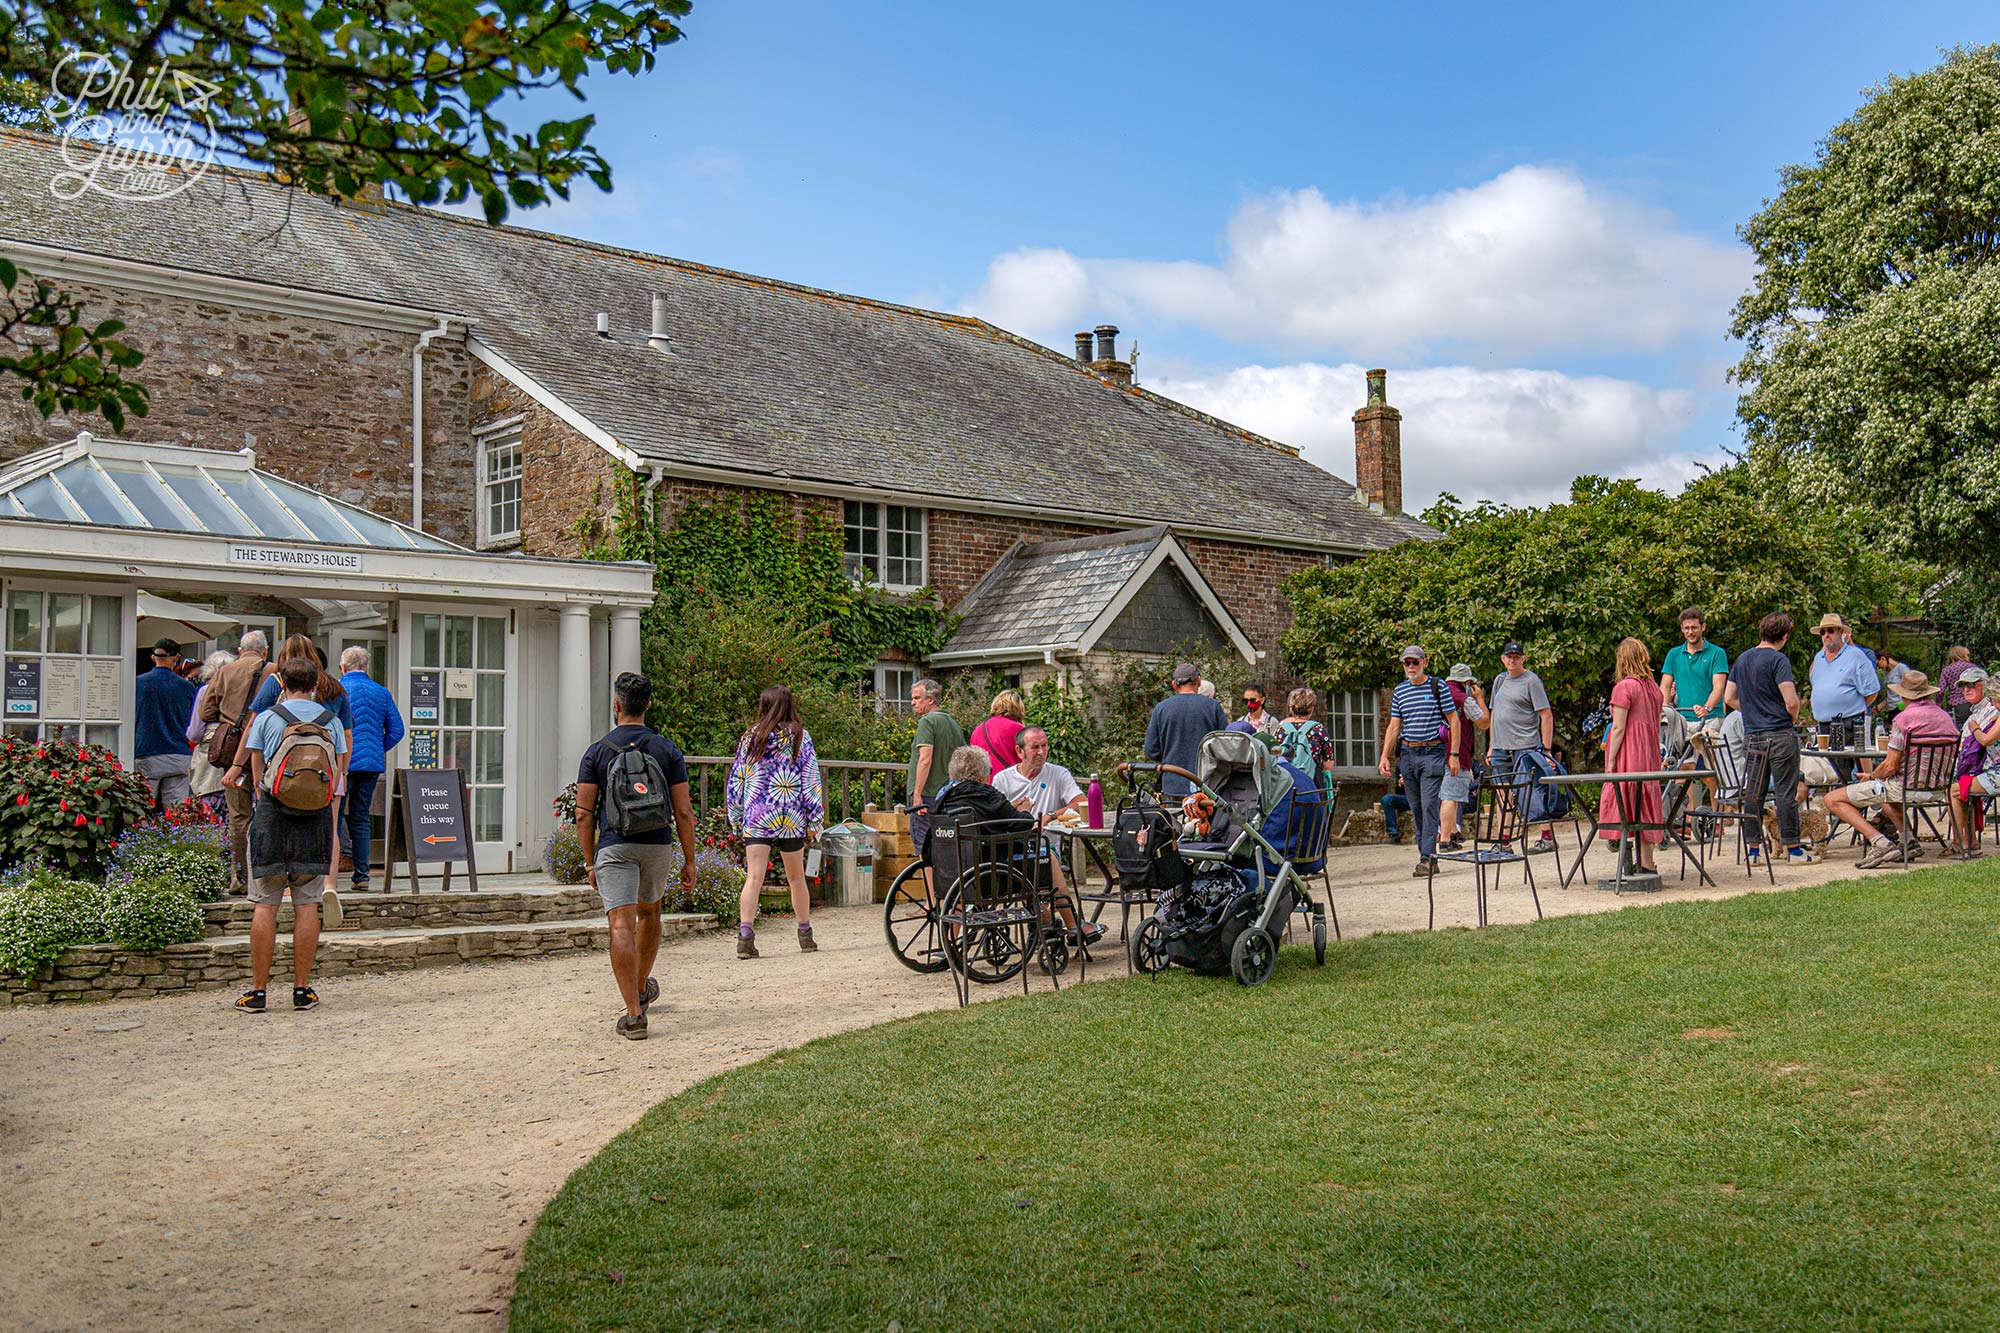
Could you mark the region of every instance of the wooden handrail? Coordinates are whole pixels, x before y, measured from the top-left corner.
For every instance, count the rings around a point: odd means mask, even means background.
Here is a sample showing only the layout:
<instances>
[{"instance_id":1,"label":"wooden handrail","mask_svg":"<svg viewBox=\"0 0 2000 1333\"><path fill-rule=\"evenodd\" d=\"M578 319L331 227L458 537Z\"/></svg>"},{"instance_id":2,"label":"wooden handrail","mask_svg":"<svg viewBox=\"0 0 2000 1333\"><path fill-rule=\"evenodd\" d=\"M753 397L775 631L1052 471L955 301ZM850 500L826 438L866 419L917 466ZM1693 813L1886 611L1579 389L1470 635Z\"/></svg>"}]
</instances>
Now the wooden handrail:
<instances>
[{"instance_id":1,"label":"wooden handrail","mask_svg":"<svg viewBox=\"0 0 2000 1333\"><path fill-rule=\"evenodd\" d=\"M858 816L870 802L884 811L908 802L906 765L901 763L820 759L819 764L827 812L825 822L829 825ZM731 756L687 756L697 817L701 819L724 802L727 774L734 761Z\"/></svg>"}]
</instances>

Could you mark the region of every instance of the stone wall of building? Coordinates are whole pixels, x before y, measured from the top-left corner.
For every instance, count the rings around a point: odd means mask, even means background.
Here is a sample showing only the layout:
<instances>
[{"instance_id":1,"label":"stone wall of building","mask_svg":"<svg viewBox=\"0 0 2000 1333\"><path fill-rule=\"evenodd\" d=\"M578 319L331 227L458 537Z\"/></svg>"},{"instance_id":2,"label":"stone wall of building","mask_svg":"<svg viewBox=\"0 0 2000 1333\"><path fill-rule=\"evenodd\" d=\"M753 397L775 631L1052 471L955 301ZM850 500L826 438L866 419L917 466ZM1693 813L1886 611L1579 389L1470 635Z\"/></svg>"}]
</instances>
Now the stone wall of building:
<instances>
[{"instance_id":1,"label":"stone wall of building","mask_svg":"<svg viewBox=\"0 0 2000 1333\"><path fill-rule=\"evenodd\" d=\"M264 468L387 516L407 522L410 512L412 360L417 335L80 284L63 285L84 303L90 320L121 319L129 326L119 337L147 355L144 363L128 375L151 391L148 415L128 418L122 433L96 415L62 414L46 419L14 393L0 397L0 452L8 457L88 431L95 435L230 450L251 448ZM475 366L461 339L437 338L425 352L425 527L450 540L470 542L472 535L472 476L468 386Z\"/></svg>"},{"instance_id":2,"label":"stone wall of building","mask_svg":"<svg viewBox=\"0 0 2000 1333\"><path fill-rule=\"evenodd\" d=\"M468 385L471 432L519 413L521 417L522 457L522 497L520 550L529 555L572 558L581 554L585 539L579 535L579 522L603 527L616 505L616 480L625 470L616 458L511 383L483 366L476 367Z\"/></svg>"}]
</instances>

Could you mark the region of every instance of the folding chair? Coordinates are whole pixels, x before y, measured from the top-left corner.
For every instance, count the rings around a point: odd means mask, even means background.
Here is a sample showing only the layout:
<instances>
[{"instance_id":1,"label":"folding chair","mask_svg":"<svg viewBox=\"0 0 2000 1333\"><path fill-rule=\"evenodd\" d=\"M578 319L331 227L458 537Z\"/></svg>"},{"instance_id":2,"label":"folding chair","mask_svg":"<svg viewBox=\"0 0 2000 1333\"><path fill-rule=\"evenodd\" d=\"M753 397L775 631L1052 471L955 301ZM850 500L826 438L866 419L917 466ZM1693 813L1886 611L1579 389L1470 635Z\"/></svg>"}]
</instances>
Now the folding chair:
<instances>
[{"instance_id":1,"label":"folding chair","mask_svg":"<svg viewBox=\"0 0 2000 1333\"><path fill-rule=\"evenodd\" d=\"M1960 741L1956 739L1912 740L1904 753L1899 772L1904 798L1898 805L1897 835L1902 864L1908 866L1916 819L1921 819L1933 839L1939 841L1941 854L1957 855L1958 839L1951 794L1955 784ZM1942 808L1948 833L1941 835L1931 813Z\"/></svg>"},{"instance_id":2,"label":"folding chair","mask_svg":"<svg viewBox=\"0 0 2000 1333\"><path fill-rule=\"evenodd\" d=\"M1480 806L1471 822L1473 846L1461 852L1437 854L1432 861L1451 861L1473 865L1476 878L1476 914L1479 927L1488 924L1488 874L1490 869L1497 886L1500 866L1521 863L1538 919L1543 917L1533 876L1532 859L1525 849L1526 830L1521 811L1533 780L1530 775L1518 772L1507 779L1489 782L1480 789ZM1425 878L1429 908L1428 929L1435 929L1434 870ZM1461 820L1461 829L1469 821Z\"/></svg>"},{"instance_id":3,"label":"folding chair","mask_svg":"<svg viewBox=\"0 0 2000 1333\"><path fill-rule=\"evenodd\" d=\"M1737 832L1737 860L1745 865L1746 876L1754 876L1754 868L1748 864L1744 855L1746 826L1760 823L1760 819L1744 809L1744 779L1727 744L1705 733L1698 733L1691 742L1715 776L1717 789L1714 799L1705 801L1687 812L1694 819L1704 821L1716 834L1716 847L1720 848L1720 835L1725 826L1733 823ZM1759 858L1764 862L1769 882L1775 886L1773 856L1765 855ZM1686 854L1683 850L1683 873Z\"/></svg>"}]
</instances>

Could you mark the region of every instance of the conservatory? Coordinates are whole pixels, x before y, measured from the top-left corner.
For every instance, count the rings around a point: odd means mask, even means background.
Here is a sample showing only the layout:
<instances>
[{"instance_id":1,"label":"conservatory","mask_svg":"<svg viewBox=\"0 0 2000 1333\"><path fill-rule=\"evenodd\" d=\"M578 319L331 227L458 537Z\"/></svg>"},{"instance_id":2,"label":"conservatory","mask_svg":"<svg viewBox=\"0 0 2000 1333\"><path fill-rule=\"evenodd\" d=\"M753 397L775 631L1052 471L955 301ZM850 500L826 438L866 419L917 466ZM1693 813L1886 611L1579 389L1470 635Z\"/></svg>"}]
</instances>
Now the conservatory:
<instances>
[{"instance_id":1,"label":"conservatory","mask_svg":"<svg viewBox=\"0 0 2000 1333\"><path fill-rule=\"evenodd\" d=\"M368 649L372 675L390 687L411 731L390 767L465 769L474 849L480 871L504 871L533 864L553 823L550 796L572 778L582 750L609 724L609 681L618 671L639 669L639 615L652 598L652 572L644 563L545 559L471 551L258 468L254 454L80 437L0 465L0 604L4 604L5 722L8 734L85 739L132 758L134 683L155 638L174 637L190 657L233 646L243 633L308 634L334 664L349 646Z\"/></svg>"}]
</instances>

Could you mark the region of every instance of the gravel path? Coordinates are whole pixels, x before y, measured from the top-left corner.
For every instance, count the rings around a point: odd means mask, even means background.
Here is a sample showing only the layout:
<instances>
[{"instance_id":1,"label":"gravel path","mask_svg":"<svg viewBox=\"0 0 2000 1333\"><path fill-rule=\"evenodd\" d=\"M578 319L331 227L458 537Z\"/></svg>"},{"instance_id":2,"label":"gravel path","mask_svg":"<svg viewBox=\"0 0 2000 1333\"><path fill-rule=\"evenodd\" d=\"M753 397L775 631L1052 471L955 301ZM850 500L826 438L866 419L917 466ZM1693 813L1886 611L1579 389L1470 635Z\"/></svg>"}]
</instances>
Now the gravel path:
<instances>
[{"instance_id":1,"label":"gravel path","mask_svg":"<svg viewBox=\"0 0 2000 1333\"><path fill-rule=\"evenodd\" d=\"M617 1042L609 1033L616 1006L605 955L432 969L327 982L320 1011L239 1016L223 994L0 1011L0 1212L10 1232L0 1260L0 1323L19 1328L501 1328L519 1247L538 1211L572 1171L659 1099L781 1047L953 1003L948 980L909 973L887 955L876 908L822 912L818 955L797 954L782 918L764 935L765 959L739 964L726 934L668 944L657 970L666 991L646 1043ZM1423 928L1424 894L1404 848L1336 852L1337 903L1347 934ZM1621 900L1592 888L1542 889L1549 915L1762 889L1725 865L1719 890L1668 889ZM1464 873L1440 882L1440 925L1471 924L1471 885ZM1516 881L1494 898L1495 921L1528 920L1528 898ZM1830 865L1780 875L1786 889L1853 872L1851 852ZM1112 949L1092 977L1124 975Z\"/></svg>"}]
</instances>

